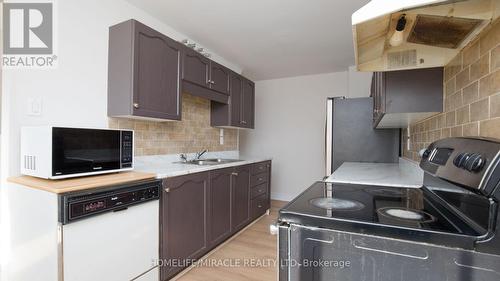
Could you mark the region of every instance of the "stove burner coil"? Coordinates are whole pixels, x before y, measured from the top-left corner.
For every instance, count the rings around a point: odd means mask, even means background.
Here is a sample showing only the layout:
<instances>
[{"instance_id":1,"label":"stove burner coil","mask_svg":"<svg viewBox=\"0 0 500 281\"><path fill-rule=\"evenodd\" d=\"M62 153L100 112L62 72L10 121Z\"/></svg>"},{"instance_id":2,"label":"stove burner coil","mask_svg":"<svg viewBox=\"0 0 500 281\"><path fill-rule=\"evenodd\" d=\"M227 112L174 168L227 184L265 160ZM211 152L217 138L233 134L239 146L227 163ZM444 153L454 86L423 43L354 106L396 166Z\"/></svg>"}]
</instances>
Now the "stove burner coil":
<instances>
[{"instance_id":1,"label":"stove burner coil","mask_svg":"<svg viewBox=\"0 0 500 281\"><path fill-rule=\"evenodd\" d=\"M436 218L426 212L414 209L404 208L391 207L382 208L378 209L378 213L386 217L394 219L424 223L434 222Z\"/></svg>"},{"instance_id":2,"label":"stove burner coil","mask_svg":"<svg viewBox=\"0 0 500 281\"><path fill-rule=\"evenodd\" d=\"M350 200L334 198L314 198L316 199L311 199L310 202L313 206L320 208L329 210L350 211L360 210L364 208L366 206L362 203L354 200Z\"/></svg>"}]
</instances>

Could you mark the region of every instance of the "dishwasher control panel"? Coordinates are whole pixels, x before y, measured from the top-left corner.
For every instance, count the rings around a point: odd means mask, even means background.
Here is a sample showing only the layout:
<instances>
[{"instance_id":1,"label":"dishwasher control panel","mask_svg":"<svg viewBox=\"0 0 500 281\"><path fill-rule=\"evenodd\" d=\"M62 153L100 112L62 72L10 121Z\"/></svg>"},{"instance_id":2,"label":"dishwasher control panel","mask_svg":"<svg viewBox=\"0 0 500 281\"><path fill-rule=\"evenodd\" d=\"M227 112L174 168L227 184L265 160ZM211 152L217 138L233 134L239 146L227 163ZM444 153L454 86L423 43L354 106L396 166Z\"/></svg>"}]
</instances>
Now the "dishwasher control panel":
<instances>
[{"instance_id":1,"label":"dishwasher control panel","mask_svg":"<svg viewBox=\"0 0 500 281\"><path fill-rule=\"evenodd\" d=\"M159 194L161 186L161 181L156 180L146 182L134 183L123 186L118 186L92 191L64 194L59 197L60 208L59 221L64 224L106 212L113 211L120 211L125 210L130 206L153 200L159 199Z\"/></svg>"}]
</instances>

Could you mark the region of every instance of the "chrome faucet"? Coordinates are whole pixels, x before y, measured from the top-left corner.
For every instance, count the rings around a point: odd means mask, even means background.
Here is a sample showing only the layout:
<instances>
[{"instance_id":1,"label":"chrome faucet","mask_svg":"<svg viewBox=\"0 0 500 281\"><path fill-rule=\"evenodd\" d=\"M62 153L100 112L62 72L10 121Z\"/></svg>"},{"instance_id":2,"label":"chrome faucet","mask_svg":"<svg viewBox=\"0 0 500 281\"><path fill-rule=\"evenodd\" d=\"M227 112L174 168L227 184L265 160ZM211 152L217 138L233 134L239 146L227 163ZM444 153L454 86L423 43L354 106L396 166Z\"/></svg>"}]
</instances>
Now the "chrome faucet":
<instances>
[{"instance_id":1,"label":"chrome faucet","mask_svg":"<svg viewBox=\"0 0 500 281\"><path fill-rule=\"evenodd\" d=\"M204 149L203 151L196 153L196 160L199 160L201 156L207 152L208 152L208 149Z\"/></svg>"},{"instance_id":2,"label":"chrome faucet","mask_svg":"<svg viewBox=\"0 0 500 281\"><path fill-rule=\"evenodd\" d=\"M179 156L182 162L187 162L188 160L187 159L187 155L183 153L182 152Z\"/></svg>"}]
</instances>

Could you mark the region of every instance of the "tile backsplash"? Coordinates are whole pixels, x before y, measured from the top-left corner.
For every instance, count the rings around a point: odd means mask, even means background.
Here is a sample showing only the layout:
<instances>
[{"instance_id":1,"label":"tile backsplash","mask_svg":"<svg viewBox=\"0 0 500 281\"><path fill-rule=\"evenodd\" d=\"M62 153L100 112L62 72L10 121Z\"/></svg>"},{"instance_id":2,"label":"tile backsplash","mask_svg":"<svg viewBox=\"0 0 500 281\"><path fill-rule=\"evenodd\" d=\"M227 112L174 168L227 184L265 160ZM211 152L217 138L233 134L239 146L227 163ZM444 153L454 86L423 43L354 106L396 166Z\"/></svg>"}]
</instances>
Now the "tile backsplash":
<instances>
[{"instance_id":1,"label":"tile backsplash","mask_svg":"<svg viewBox=\"0 0 500 281\"><path fill-rule=\"evenodd\" d=\"M432 142L442 138L454 136L476 136L491 137L500 139L500 21L497 20L474 41L463 49L444 69L444 112L433 116L410 126L409 138L410 142L410 150L407 149L408 133L407 129L402 130L403 138L403 157L419 162L418 150L426 147Z\"/></svg>"},{"instance_id":2,"label":"tile backsplash","mask_svg":"<svg viewBox=\"0 0 500 281\"><path fill-rule=\"evenodd\" d=\"M220 145L220 129L211 127L210 124L210 101L184 93L182 96L182 121L157 122L122 118L109 118L108 124L110 128L121 129L133 129L135 132L135 155L140 156L198 152L204 149L211 151L230 151L238 149L238 129L224 129L224 144Z\"/></svg>"}]
</instances>

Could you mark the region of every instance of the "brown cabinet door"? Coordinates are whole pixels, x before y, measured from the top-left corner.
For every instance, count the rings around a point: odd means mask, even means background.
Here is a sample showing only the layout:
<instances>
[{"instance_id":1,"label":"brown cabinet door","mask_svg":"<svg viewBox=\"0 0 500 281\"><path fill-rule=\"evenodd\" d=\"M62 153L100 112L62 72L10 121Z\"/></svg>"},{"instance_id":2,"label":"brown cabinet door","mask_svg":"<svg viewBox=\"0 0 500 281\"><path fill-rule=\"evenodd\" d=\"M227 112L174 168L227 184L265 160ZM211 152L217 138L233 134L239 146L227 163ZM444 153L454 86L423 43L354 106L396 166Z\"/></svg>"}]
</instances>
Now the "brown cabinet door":
<instances>
[{"instance_id":1,"label":"brown cabinet door","mask_svg":"<svg viewBox=\"0 0 500 281\"><path fill-rule=\"evenodd\" d=\"M224 94L229 95L230 70L223 66L215 62L211 61L210 72L210 88L214 90Z\"/></svg>"},{"instance_id":2,"label":"brown cabinet door","mask_svg":"<svg viewBox=\"0 0 500 281\"><path fill-rule=\"evenodd\" d=\"M230 125L239 127L241 124L241 119L242 96L243 78L239 75L235 73L231 74L230 88L230 102L229 107L230 105Z\"/></svg>"},{"instance_id":3,"label":"brown cabinet door","mask_svg":"<svg viewBox=\"0 0 500 281\"><path fill-rule=\"evenodd\" d=\"M209 172L169 178L164 181L164 189L162 193L161 200L160 229L161 233L160 240L160 256L161 260L180 261L194 259L198 258L205 254L208 249L208 231L207 224L209 213L209 201L207 200L209 192ZM161 280L165 280L174 275L183 269L182 267L172 266L161 266Z\"/></svg>"},{"instance_id":4,"label":"brown cabinet door","mask_svg":"<svg viewBox=\"0 0 500 281\"><path fill-rule=\"evenodd\" d=\"M210 60L202 55L193 50L189 49L185 49L183 56L183 71L182 80L201 86L209 88L210 87L209 78L210 64Z\"/></svg>"},{"instance_id":5,"label":"brown cabinet door","mask_svg":"<svg viewBox=\"0 0 500 281\"><path fill-rule=\"evenodd\" d=\"M241 120L240 122L242 127L249 128L254 128L254 111L255 105L254 107L255 101L255 86L253 82L249 80L243 79L243 87L241 105Z\"/></svg>"},{"instance_id":6,"label":"brown cabinet door","mask_svg":"<svg viewBox=\"0 0 500 281\"><path fill-rule=\"evenodd\" d=\"M215 246L227 238L231 233L231 198L232 192L231 188L233 168L223 169L210 172L210 184L209 193L210 207L209 224L210 228L209 237L209 243L211 246Z\"/></svg>"},{"instance_id":7,"label":"brown cabinet door","mask_svg":"<svg viewBox=\"0 0 500 281\"><path fill-rule=\"evenodd\" d=\"M235 168L235 173L233 177L233 195L232 218L232 231L234 232L239 230L246 225L250 218L249 213L250 193L250 166L242 166Z\"/></svg>"},{"instance_id":8,"label":"brown cabinet door","mask_svg":"<svg viewBox=\"0 0 500 281\"><path fill-rule=\"evenodd\" d=\"M181 53L182 45L154 30L136 21L135 26L134 75L133 115L138 116L155 118L181 120L180 80L181 66Z\"/></svg>"}]
</instances>

